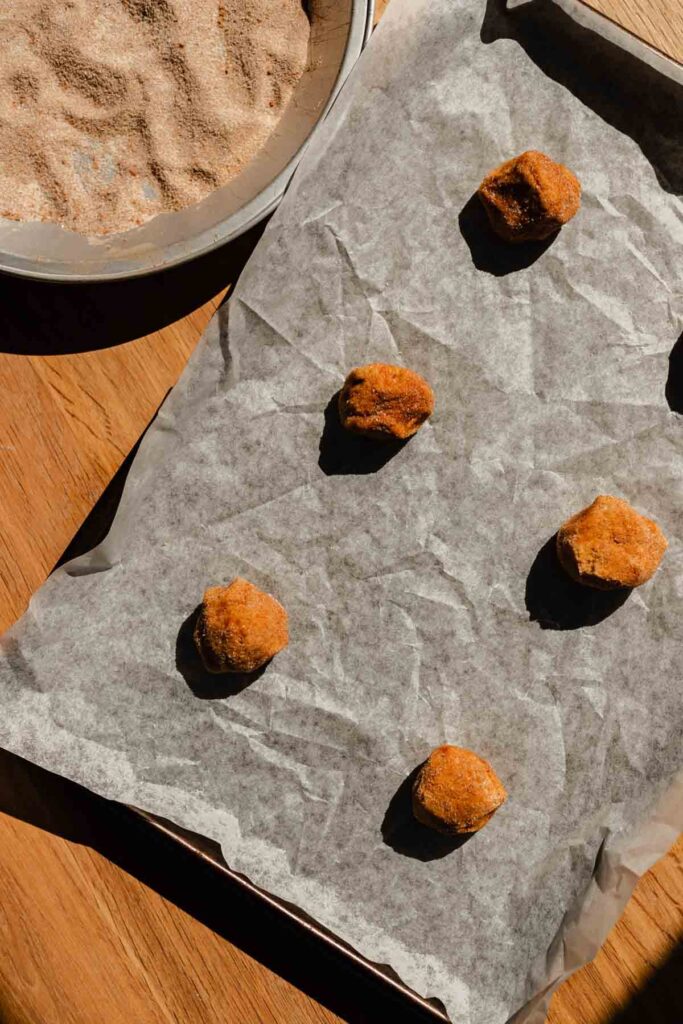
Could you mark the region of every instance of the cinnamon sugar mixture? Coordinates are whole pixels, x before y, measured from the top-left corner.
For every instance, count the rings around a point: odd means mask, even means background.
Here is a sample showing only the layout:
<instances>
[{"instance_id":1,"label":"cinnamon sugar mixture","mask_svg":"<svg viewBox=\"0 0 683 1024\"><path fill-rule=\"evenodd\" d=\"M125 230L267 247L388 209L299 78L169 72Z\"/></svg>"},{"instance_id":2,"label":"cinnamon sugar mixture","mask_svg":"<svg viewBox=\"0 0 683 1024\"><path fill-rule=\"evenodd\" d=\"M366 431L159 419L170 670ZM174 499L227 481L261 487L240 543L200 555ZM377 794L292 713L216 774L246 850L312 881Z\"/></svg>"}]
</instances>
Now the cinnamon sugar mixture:
<instances>
[{"instance_id":1,"label":"cinnamon sugar mixture","mask_svg":"<svg viewBox=\"0 0 683 1024\"><path fill-rule=\"evenodd\" d=\"M88 236L127 230L165 211L172 211L197 202L238 174L260 149L280 117L308 60L309 22L300 0L0 0L0 216L20 220L54 221Z\"/></svg>"}]
</instances>

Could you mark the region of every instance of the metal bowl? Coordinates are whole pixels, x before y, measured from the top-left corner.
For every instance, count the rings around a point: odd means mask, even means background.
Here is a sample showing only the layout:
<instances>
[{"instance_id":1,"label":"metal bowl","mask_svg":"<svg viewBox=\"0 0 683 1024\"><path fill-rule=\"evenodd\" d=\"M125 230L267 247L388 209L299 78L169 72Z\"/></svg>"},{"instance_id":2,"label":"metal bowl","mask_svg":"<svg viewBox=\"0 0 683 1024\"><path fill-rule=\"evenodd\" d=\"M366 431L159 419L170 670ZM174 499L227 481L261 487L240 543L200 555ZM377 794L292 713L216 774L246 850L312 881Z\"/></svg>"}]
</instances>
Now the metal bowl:
<instances>
[{"instance_id":1,"label":"metal bowl","mask_svg":"<svg viewBox=\"0 0 683 1024\"><path fill-rule=\"evenodd\" d=\"M331 105L344 80L363 49L371 31L374 0L309 0L311 31L309 63L279 123L260 152L237 177L199 203L174 213L159 215L141 227L118 234L90 239L52 224L36 222L15 222L0 218L0 270L37 279L77 282L129 278L165 269L204 254L246 231L277 206L311 135Z\"/></svg>"}]
</instances>

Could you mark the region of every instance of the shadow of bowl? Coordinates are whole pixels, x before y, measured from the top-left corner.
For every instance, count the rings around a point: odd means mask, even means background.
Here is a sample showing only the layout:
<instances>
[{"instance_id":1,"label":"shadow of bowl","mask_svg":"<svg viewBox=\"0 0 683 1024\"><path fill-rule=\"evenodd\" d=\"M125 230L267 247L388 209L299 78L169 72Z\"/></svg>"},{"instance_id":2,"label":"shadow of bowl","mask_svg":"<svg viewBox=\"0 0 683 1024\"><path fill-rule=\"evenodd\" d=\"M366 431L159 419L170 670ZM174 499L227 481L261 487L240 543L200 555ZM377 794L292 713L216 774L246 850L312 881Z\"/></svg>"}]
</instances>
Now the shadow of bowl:
<instances>
[{"instance_id":1,"label":"shadow of bowl","mask_svg":"<svg viewBox=\"0 0 683 1024\"><path fill-rule=\"evenodd\" d=\"M265 228L265 221L233 241L210 253L191 262L144 277L119 281L86 283L50 283L0 274L0 305L3 310L3 329L0 339L0 353L25 355L57 355L87 352L119 345L158 331L193 312L237 280Z\"/></svg>"}]
</instances>

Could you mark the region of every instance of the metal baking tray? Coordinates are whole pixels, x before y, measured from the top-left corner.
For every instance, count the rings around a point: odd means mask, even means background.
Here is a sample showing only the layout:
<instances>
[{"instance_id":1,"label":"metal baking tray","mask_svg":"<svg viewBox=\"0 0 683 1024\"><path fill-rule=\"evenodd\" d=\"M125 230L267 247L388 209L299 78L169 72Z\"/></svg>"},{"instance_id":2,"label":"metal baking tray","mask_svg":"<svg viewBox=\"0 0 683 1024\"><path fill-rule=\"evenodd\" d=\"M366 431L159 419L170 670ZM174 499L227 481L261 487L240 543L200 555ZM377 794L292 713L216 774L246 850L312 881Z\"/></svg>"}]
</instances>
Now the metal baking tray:
<instances>
[{"instance_id":1,"label":"metal baking tray","mask_svg":"<svg viewBox=\"0 0 683 1024\"><path fill-rule=\"evenodd\" d=\"M0 218L0 271L49 281L86 282L131 278L168 268L208 252L233 239L264 218L277 206L310 138L334 100L344 80L368 40L373 23L374 0L304 0L312 23L308 66L276 128L258 154L237 177L201 202L174 213L159 215L141 227L126 232L90 239L52 223L18 222Z\"/></svg>"},{"instance_id":2,"label":"metal baking tray","mask_svg":"<svg viewBox=\"0 0 683 1024\"><path fill-rule=\"evenodd\" d=\"M218 852L217 844L138 808L130 808L149 825L172 841L178 843L194 856L224 875L254 898L288 919L353 966L370 975L381 985L407 1001L434 1021L450 1024L450 1019L438 1002L422 997L409 987L387 966L375 963L365 958L354 949L297 907L256 886L246 877L232 870Z\"/></svg>"}]
</instances>

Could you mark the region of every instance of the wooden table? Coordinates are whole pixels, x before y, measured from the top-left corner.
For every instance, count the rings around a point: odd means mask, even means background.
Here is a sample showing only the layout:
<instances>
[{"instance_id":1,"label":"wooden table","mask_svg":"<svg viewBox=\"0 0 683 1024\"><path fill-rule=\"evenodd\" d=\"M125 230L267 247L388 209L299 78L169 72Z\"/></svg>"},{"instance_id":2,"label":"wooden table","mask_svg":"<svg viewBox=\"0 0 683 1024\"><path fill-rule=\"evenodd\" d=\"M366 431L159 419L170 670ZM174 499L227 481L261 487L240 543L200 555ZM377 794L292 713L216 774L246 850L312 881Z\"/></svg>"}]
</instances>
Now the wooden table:
<instances>
[{"instance_id":1,"label":"wooden table","mask_svg":"<svg viewBox=\"0 0 683 1024\"><path fill-rule=\"evenodd\" d=\"M151 831L134 814L0 750L0 1021L4 1024L224 1024L257 1024L261 1022L418 1021L420 1016L389 997L211 871ZM0 507L3 513L0 546L0 630L12 623L67 548L71 554L94 544L116 503L127 456L179 374L229 282L234 282L259 236L258 228L234 245L187 267L145 281L83 288L47 286L0 278L0 389ZM641 882L624 915L595 961L563 986L553 1000L547 1024L680 1024L683 1019L683 840ZM640 31L662 50L683 61L683 33L673 0L590 0L612 17ZM99 507L72 544L72 538L97 502Z\"/></svg>"}]
</instances>

